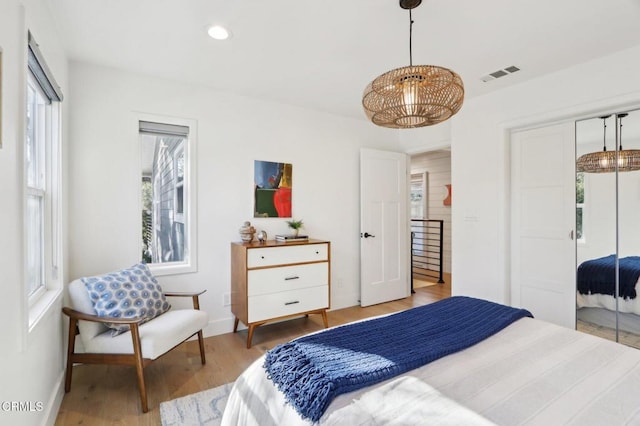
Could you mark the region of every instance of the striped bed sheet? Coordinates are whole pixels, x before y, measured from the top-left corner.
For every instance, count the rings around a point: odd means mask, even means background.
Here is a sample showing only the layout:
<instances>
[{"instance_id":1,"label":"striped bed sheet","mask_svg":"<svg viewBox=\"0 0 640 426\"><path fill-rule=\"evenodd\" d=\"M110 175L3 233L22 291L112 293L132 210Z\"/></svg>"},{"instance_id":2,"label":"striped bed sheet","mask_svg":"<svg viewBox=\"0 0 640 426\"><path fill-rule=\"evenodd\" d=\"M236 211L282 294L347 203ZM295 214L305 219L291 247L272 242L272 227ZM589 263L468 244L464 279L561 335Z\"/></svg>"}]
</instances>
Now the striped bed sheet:
<instances>
[{"instance_id":1,"label":"striped bed sheet","mask_svg":"<svg viewBox=\"0 0 640 426\"><path fill-rule=\"evenodd\" d=\"M524 318L476 345L379 384L336 397L318 424L410 424L419 419L421 424L470 424L527 425L570 424L577 425L640 424L640 351L589 335L530 318ZM264 358L260 358L237 379L231 392L223 418L223 425L308 425L291 406L286 404L283 396L266 376L263 368Z\"/></svg>"}]
</instances>

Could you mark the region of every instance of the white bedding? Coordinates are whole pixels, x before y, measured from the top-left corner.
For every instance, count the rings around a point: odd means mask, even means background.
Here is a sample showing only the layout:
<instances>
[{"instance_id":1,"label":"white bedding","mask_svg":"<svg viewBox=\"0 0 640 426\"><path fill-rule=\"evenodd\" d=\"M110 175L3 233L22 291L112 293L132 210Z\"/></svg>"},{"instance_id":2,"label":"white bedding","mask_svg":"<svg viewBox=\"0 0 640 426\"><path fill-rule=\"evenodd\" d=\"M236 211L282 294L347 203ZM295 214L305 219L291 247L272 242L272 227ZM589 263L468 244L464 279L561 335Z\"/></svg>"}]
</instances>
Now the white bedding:
<instances>
[{"instance_id":1,"label":"white bedding","mask_svg":"<svg viewBox=\"0 0 640 426\"><path fill-rule=\"evenodd\" d=\"M319 424L352 424L353 419L360 419L359 424L416 424L412 421L420 418L420 424L456 424L549 425L554 424L595 425L640 424L640 351L592 336L534 319L524 317L497 334L466 350L445 357L406 374L371 387L337 397L321 419ZM261 357L239 377L231 392L223 418L223 425L308 425L290 405L285 404L284 397L267 378L262 367L264 361Z\"/></svg>"}]
</instances>

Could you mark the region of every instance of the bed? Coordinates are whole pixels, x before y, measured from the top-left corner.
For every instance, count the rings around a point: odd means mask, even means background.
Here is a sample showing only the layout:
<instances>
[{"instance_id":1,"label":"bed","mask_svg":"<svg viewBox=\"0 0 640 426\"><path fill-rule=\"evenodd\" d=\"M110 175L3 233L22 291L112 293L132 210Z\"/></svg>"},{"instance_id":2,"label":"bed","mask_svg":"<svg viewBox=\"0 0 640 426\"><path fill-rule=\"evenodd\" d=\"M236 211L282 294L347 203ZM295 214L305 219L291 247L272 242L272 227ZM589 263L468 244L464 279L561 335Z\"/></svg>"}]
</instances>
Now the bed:
<instances>
[{"instance_id":1,"label":"bed","mask_svg":"<svg viewBox=\"0 0 640 426\"><path fill-rule=\"evenodd\" d=\"M317 423L325 425L404 424L480 425L493 424L515 425L522 424L573 424L577 425L640 424L640 352L631 348L525 316L515 321L476 344L375 384L335 397ZM223 425L306 425L315 423L302 417L268 377L264 367L266 358L262 357L252 364L234 383L223 417ZM455 331L458 322L443 323L439 321L437 327ZM319 336L333 329L328 329L313 334Z\"/></svg>"},{"instance_id":2,"label":"bed","mask_svg":"<svg viewBox=\"0 0 640 426\"><path fill-rule=\"evenodd\" d=\"M615 254L586 261L580 264L577 271L577 308L602 308L612 311L616 311L615 286ZM640 315L640 300L637 296L638 283L640 279L640 256L628 256L619 259L620 278L619 283L619 294L617 306L619 312Z\"/></svg>"}]
</instances>

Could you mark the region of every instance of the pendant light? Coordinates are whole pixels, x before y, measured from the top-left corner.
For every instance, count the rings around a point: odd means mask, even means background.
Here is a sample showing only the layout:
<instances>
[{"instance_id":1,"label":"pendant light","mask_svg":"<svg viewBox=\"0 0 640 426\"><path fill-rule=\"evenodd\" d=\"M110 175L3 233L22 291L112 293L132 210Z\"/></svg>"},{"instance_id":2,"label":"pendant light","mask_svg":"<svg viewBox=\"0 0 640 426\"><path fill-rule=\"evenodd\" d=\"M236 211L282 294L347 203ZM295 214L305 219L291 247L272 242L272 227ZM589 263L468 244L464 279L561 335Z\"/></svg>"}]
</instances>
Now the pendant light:
<instances>
[{"instance_id":1,"label":"pendant light","mask_svg":"<svg viewBox=\"0 0 640 426\"><path fill-rule=\"evenodd\" d=\"M617 115L619 126L619 134L618 132L619 144L618 149L611 151L607 151L606 146L606 120L611 115L600 117L603 121L604 134L603 141L603 150L582 155L577 162L577 171L588 173L608 173L617 171L622 172L635 171L640 170L640 150L633 149L627 150L623 150L622 141L622 119L628 116L628 113L619 113Z\"/></svg>"},{"instance_id":2,"label":"pendant light","mask_svg":"<svg viewBox=\"0 0 640 426\"><path fill-rule=\"evenodd\" d=\"M464 86L462 80L458 74L451 70L443 67L430 65L413 65L412 58L412 29L413 23L411 11L421 4L421 0L399 0L400 7L409 11L409 48L410 66L394 69L379 76L368 85L363 94L362 104L367 117L375 124L383 127L394 128L414 128L433 125L447 120L459 111L463 103L464 93Z\"/></svg>"}]
</instances>

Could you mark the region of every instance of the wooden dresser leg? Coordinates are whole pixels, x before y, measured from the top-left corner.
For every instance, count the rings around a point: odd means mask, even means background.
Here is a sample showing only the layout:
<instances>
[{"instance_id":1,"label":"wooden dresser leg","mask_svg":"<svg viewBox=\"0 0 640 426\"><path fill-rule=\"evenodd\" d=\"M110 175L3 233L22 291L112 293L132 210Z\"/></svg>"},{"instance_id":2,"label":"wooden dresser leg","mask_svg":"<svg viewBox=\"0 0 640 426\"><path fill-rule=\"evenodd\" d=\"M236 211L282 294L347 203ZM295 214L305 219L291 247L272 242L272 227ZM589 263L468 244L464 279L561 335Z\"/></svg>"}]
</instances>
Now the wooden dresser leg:
<instances>
[{"instance_id":1,"label":"wooden dresser leg","mask_svg":"<svg viewBox=\"0 0 640 426\"><path fill-rule=\"evenodd\" d=\"M322 310L322 316L325 328L329 328L328 321L326 310Z\"/></svg>"},{"instance_id":2,"label":"wooden dresser leg","mask_svg":"<svg viewBox=\"0 0 640 426\"><path fill-rule=\"evenodd\" d=\"M255 325L251 324L248 327L247 347L248 350L251 346L252 339L255 327Z\"/></svg>"},{"instance_id":3,"label":"wooden dresser leg","mask_svg":"<svg viewBox=\"0 0 640 426\"><path fill-rule=\"evenodd\" d=\"M239 319L236 317L234 322L234 326L233 331L235 334L237 331L237 330L239 323Z\"/></svg>"}]
</instances>

